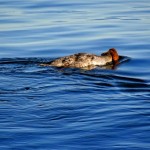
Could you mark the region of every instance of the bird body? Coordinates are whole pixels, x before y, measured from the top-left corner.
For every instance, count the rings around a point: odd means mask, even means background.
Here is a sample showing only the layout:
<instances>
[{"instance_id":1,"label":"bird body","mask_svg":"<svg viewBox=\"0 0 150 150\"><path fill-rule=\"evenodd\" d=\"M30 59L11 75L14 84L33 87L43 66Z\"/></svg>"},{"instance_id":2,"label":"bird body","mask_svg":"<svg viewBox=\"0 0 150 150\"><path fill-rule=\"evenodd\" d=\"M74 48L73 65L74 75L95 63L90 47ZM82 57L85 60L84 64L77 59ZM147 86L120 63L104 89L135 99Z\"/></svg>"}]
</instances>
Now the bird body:
<instances>
[{"instance_id":1,"label":"bird body","mask_svg":"<svg viewBox=\"0 0 150 150\"><path fill-rule=\"evenodd\" d=\"M103 53L99 56L94 54L84 53L79 53L63 57L58 58L48 63L42 65L47 66L64 67L78 68L82 68L90 66L102 66L106 65L110 63L113 63L114 61L118 61L119 57L117 52L113 47L111 50L110 48L107 52Z\"/></svg>"}]
</instances>

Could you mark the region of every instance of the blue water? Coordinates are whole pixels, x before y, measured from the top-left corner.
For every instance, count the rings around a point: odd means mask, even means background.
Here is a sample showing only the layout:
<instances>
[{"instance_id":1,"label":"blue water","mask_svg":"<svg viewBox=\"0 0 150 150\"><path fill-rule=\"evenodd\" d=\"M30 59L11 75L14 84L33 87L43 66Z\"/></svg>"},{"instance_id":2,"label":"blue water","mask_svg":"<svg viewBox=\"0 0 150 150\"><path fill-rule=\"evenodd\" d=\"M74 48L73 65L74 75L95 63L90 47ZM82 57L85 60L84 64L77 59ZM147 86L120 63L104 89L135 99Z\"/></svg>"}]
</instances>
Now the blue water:
<instances>
[{"instance_id":1,"label":"blue water","mask_svg":"<svg viewBox=\"0 0 150 150\"><path fill-rule=\"evenodd\" d=\"M68 0L64 1L44 0L28 0L24 1L14 0L1 0L0 3L0 149L3 150L59 150L81 149L104 150L150 150L150 27L150 5L149 0L138 0L134 1L128 0L124 1L112 0L94 0L90 1ZM47 62L55 58L79 52L85 52L99 54L113 47L116 48L121 56L127 57L129 59L112 69L98 68L91 70L69 69L59 69L52 67L45 67L38 65L42 62Z\"/></svg>"}]
</instances>

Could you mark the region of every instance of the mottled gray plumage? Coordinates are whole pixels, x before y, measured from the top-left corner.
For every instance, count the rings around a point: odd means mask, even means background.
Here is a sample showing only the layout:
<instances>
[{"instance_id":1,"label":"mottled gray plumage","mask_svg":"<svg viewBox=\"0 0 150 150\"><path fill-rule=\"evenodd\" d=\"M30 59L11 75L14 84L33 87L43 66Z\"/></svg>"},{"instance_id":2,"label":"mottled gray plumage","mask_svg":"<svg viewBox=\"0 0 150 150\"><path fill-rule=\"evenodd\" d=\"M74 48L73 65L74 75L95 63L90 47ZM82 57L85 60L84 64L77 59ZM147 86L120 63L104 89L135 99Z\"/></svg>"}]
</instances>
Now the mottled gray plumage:
<instances>
[{"instance_id":1,"label":"mottled gray plumage","mask_svg":"<svg viewBox=\"0 0 150 150\"><path fill-rule=\"evenodd\" d=\"M113 57L111 53L111 49L112 50L111 48L109 51L104 53L99 56L94 54L84 53L80 53L67 56L56 59L48 63L44 64L41 65L48 66L65 67L80 68L82 68L90 66L103 66L107 64L112 62L113 61ZM116 50L115 51L117 54Z\"/></svg>"}]
</instances>

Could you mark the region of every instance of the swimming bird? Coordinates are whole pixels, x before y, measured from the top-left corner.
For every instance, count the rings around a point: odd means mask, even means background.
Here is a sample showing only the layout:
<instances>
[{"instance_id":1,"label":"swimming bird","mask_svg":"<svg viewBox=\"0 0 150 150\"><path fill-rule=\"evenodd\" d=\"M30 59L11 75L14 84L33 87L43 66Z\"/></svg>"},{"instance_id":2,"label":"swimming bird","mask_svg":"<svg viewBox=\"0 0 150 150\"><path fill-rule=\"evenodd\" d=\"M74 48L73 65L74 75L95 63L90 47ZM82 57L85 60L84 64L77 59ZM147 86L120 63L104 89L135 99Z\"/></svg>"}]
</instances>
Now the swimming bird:
<instances>
[{"instance_id":1,"label":"swimming bird","mask_svg":"<svg viewBox=\"0 0 150 150\"><path fill-rule=\"evenodd\" d=\"M64 67L75 68L83 68L93 66L104 66L108 64L114 64L119 60L119 56L116 49L114 48L109 49L107 52L101 54L100 56L98 55L87 53L79 53L63 57L58 58L50 62L43 64L40 65L47 66Z\"/></svg>"}]
</instances>

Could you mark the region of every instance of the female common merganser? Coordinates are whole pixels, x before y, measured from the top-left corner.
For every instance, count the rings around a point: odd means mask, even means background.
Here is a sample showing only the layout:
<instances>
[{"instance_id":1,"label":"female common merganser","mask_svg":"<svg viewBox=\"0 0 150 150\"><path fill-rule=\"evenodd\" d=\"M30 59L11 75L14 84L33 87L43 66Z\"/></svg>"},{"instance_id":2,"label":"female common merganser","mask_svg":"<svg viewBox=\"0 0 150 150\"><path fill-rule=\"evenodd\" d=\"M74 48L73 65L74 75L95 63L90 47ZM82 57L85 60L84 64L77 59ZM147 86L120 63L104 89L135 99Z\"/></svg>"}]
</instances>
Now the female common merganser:
<instances>
[{"instance_id":1,"label":"female common merganser","mask_svg":"<svg viewBox=\"0 0 150 150\"><path fill-rule=\"evenodd\" d=\"M41 64L41 65L46 66L65 67L76 68L82 68L92 66L104 66L108 64L116 64L119 59L119 56L116 50L117 49L112 48L107 51L108 52L103 53L99 56L93 54L83 53L79 53L72 55L67 56L56 59L50 62L45 64Z\"/></svg>"}]
</instances>

